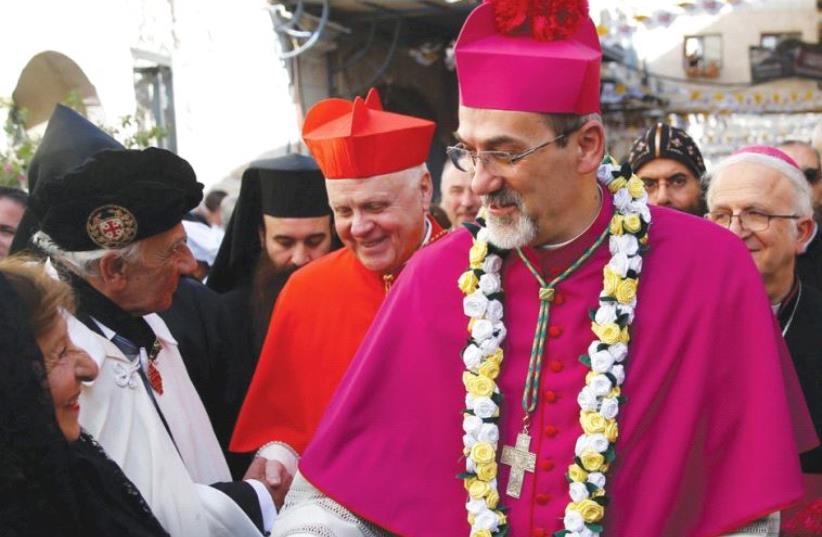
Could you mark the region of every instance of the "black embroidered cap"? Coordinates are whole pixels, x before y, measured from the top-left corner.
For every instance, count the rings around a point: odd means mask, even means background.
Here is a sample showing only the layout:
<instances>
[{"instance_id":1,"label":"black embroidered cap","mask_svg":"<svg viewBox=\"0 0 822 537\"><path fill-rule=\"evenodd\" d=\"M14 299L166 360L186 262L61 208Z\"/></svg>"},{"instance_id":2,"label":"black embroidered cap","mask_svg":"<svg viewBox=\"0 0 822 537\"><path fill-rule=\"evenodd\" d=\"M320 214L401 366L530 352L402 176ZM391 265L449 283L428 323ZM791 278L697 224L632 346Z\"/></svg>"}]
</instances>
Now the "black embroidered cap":
<instances>
[{"instance_id":1,"label":"black embroidered cap","mask_svg":"<svg viewBox=\"0 0 822 537\"><path fill-rule=\"evenodd\" d=\"M182 220L182 216L198 205L202 198L203 185L197 181L194 171L185 160L166 150L155 148L142 150L106 150L99 152L71 172L42 185L32 196L31 207L40 222L40 228L62 248L69 251L83 251L120 248L171 229Z\"/></svg>"},{"instance_id":2,"label":"black embroidered cap","mask_svg":"<svg viewBox=\"0 0 822 537\"><path fill-rule=\"evenodd\" d=\"M655 159L664 158L675 160L686 166L698 179L704 174L706 170L701 152L694 141L684 130L662 123L658 123L648 129L638 138L634 141L629 154L628 161L632 169L636 172L645 164Z\"/></svg>"}]
</instances>

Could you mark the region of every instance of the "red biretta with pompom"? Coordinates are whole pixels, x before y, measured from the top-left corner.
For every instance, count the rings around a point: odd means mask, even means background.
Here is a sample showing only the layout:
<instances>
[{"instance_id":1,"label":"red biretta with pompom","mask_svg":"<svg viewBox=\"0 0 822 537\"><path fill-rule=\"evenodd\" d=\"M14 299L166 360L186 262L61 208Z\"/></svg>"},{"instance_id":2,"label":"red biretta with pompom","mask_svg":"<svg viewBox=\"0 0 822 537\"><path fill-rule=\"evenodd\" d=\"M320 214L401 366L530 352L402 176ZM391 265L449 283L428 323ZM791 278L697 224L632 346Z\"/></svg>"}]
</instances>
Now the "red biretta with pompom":
<instances>
[{"instance_id":1,"label":"red biretta with pompom","mask_svg":"<svg viewBox=\"0 0 822 537\"><path fill-rule=\"evenodd\" d=\"M372 88L365 99L356 96L353 102L336 98L322 100L313 106L306 116L302 132L304 140L322 171L326 179L366 178L400 171L422 164L426 160L436 126L434 122L414 117L384 111L377 91Z\"/></svg>"},{"instance_id":2,"label":"red biretta with pompom","mask_svg":"<svg viewBox=\"0 0 822 537\"><path fill-rule=\"evenodd\" d=\"M571 113L581 115L599 111L601 49L595 27L588 15L586 0L492 0L475 9L469 16L456 43L455 49L461 104L467 107L545 113Z\"/></svg>"}]
</instances>

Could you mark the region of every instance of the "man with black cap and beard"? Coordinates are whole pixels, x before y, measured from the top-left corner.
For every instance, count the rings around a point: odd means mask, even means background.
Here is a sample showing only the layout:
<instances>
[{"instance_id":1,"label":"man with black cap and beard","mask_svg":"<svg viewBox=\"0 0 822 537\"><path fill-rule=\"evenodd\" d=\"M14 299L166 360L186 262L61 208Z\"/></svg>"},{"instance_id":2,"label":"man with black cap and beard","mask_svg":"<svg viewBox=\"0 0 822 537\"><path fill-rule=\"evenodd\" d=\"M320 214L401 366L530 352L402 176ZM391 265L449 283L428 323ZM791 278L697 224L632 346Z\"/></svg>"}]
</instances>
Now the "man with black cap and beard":
<instances>
[{"instance_id":1,"label":"man with black cap and beard","mask_svg":"<svg viewBox=\"0 0 822 537\"><path fill-rule=\"evenodd\" d=\"M291 154L281 157L253 162L243 174L240 193L223 241L207 283L210 288L221 293L230 316L232 332L237 335L237 349L228 368L226 399L228 406L224 424L215 423L221 443L226 445L253 375L277 297L291 274L300 267L338 247L339 243L332 231L332 220L323 176L313 158L297 154ZM247 454L226 453L233 472L244 471L252 458Z\"/></svg>"},{"instance_id":2,"label":"man with black cap and beard","mask_svg":"<svg viewBox=\"0 0 822 537\"><path fill-rule=\"evenodd\" d=\"M46 254L75 291L78 305L76 316L66 315L72 340L96 361L101 373L78 394L74 406L83 428L95 437L138 488L165 529L173 536L254 536L270 528L276 515L274 498L261 481L230 482L230 473L203 405L186 370L174 336L156 312L169 309L181 275L192 269L194 263L180 219L202 199L202 188L188 162L167 151L151 148L142 151L124 150L88 121L68 109L58 109L49 126L52 132L71 132L71 138L50 138L48 130L40 149L42 166L54 168L47 181L38 181L29 208L39 230L30 238L34 247ZM106 142L95 144L78 142L94 139Z\"/></svg>"}]
</instances>

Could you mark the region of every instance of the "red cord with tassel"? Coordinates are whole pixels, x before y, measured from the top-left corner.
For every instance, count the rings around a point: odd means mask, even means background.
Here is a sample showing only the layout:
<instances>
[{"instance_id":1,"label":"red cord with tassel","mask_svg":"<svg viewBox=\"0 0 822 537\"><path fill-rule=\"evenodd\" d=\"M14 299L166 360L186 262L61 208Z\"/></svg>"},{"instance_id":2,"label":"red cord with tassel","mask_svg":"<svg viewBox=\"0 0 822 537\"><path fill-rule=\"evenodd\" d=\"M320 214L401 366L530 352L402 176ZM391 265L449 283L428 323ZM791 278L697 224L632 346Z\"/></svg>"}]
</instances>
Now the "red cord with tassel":
<instances>
[{"instance_id":1,"label":"red cord with tassel","mask_svg":"<svg viewBox=\"0 0 822 537\"><path fill-rule=\"evenodd\" d=\"M549 41L565 39L574 33L581 22L588 17L588 0L487 0L493 5L495 22L498 31L505 34L512 34L529 21L533 37L540 41Z\"/></svg>"}]
</instances>

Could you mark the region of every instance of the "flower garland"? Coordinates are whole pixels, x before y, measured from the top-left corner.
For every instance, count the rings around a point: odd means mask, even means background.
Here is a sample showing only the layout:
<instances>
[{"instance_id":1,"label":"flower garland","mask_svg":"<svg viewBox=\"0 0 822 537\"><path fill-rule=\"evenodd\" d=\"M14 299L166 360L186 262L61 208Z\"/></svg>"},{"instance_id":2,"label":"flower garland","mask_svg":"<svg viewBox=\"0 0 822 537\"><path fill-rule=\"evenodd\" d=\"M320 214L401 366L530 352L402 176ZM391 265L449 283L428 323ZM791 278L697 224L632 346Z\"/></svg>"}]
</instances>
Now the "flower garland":
<instances>
[{"instance_id":1,"label":"flower garland","mask_svg":"<svg viewBox=\"0 0 822 537\"><path fill-rule=\"evenodd\" d=\"M621 387L625 379L624 363L630 338L628 329L634 318L636 294L651 218L643 182L633 174L628 165L619 166L607 155L597 173L598 180L612 192L615 211L609 225L609 247L611 258L603 270L603 289L599 296L599 308L591 312L593 333L596 337L580 360L590 369L578 398L583 433L576 442L574 459L567 472L571 502L565 507L564 530L557 531L555 537L596 537L603 532L602 522L608 501L605 490L607 470L615 458L614 445L618 436L617 416L622 402ZM468 328L471 338L461 354L464 365L463 382L466 389L466 409L463 414L463 437L466 471L458 476L463 479L469 497L466 506L471 527L470 537L504 537L509 531L505 507L501 506L497 482L500 404L502 397L496 382L504 356L501 345L506 335L506 328L503 322L503 293L500 276L505 252L489 242L487 229L481 225L469 225L474 241L469 253L469 269L459 277L458 286L464 294L463 309L469 319Z\"/></svg>"}]
</instances>

